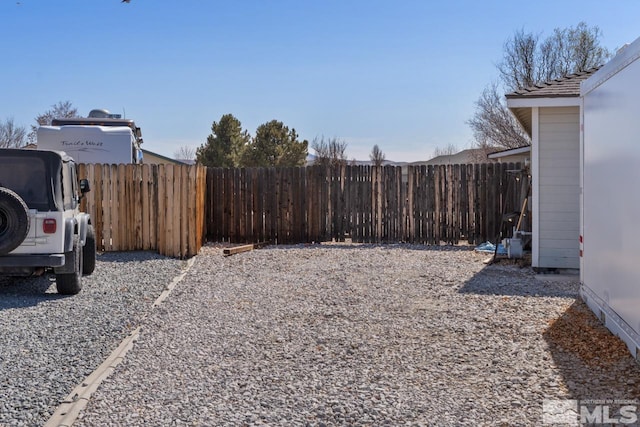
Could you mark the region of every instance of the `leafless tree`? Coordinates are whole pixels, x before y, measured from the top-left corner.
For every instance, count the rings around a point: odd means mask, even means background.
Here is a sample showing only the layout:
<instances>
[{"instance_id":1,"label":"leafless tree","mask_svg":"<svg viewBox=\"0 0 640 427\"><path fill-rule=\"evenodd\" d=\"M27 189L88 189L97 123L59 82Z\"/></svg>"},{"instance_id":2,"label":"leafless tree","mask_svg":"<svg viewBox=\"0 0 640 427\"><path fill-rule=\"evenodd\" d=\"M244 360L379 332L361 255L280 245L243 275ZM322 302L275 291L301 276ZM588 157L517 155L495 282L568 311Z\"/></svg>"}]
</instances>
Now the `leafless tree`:
<instances>
[{"instance_id":1,"label":"leafless tree","mask_svg":"<svg viewBox=\"0 0 640 427\"><path fill-rule=\"evenodd\" d=\"M505 43L502 61L497 66L501 84L493 83L485 89L476 104L476 111L472 119L467 122L473 131L477 146L481 148L496 147L508 149L530 144L530 139L507 109L504 99L505 93L532 86L570 74L585 71L603 64L611 55L609 51L600 45L602 33L597 26L590 27L582 21L577 26L564 29L555 29L552 35L541 41L540 34L526 33L522 30L518 31Z\"/></svg>"},{"instance_id":2,"label":"leafless tree","mask_svg":"<svg viewBox=\"0 0 640 427\"><path fill-rule=\"evenodd\" d=\"M336 138L329 138L327 139L323 136L319 138L315 137L311 144L311 148L315 151L315 159L314 164L326 166L339 166L347 164L347 158L346 153L347 143Z\"/></svg>"},{"instance_id":3,"label":"leafless tree","mask_svg":"<svg viewBox=\"0 0 640 427\"><path fill-rule=\"evenodd\" d=\"M540 52L542 57L541 66L541 74L544 81L574 73L588 70L603 64L612 55L607 49L601 46L599 41L602 36L601 30L597 27L590 28L582 21L575 28L561 29L555 29L554 34L545 40L540 47Z\"/></svg>"},{"instance_id":4,"label":"leafless tree","mask_svg":"<svg viewBox=\"0 0 640 427\"><path fill-rule=\"evenodd\" d=\"M382 151L377 144L375 145L374 145L371 152L369 156L371 161L374 166L382 166L382 165L386 158L385 154Z\"/></svg>"},{"instance_id":5,"label":"leafless tree","mask_svg":"<svg viewBox=\"0 0 640 427\"><path fill-rule=\"evenodd\" d=\"M55 118L71 118L80 117L77 110L70 101L61 101L51 106L52 108L39 115L35 118L36 125L31 125L31 130L28 136L29 143L36 143L36 138L37 130L39 126L51 125L52 120Z\"/></svg>"},{"instance_id":6,"label":"leafless tree","mask_svg":"<svg viewBox=\"0 0 640 427\"><path fill-rule=\"evenodd\" d=\"M196 156L196 149L192 147L187 145L183 145L178 148L174 153L174 158L178 160L195 160Z\"/></svg>"},{"instance_id":7,"label":"leafless tree","mask_svg":"<svg viewBox=\"0 0 640 427\"><path fill-rule=\"evenodd\" d=\"M16 126L12 117L0 122L0 148L19 148L26 145L27 134L25 126Z\"/></svg>"},{"instance_id":8,"label":"leafless tree","mask_svg":"<svg viewBox=\"0 0 640 427\"><path fill-rule=\"evenodd\" d=\"M497 85L495 83L484 90L483 94L476 103L477 108L474 117L467 122L472 128L476 142L477 148L488 148L494 146L499 146L505 149L515 148L528 145L530 141L527 135L503 102L503 96L500 92Z\"/></svg>"},{"instance_id":9,"label":"leafless tree","mask_svg":"<svg viewBox=\"0 0 640 427\"><path fill-rule=\"evenodd\" d=\"M459 151L457 147L453 144L449 144L444 148L436 147L435 151L434 149L433 157L436 157L444 155L452 155L458 152Z\"/></svg>"},{"instance_id":10,"label":"leafless tree","mask_svg":"<svg viewBox=\"0 0 640 427\"><path fill-rule=\"evenodd\" d=\"M516 32L513 38L508 40L504 46L504 56L502 61L497 67L501 78L505 85L512 90L519 88L533 86L535 82L540 80L538 62L538 51L539 37L531 33L525 33L521 30Z\"/></svg>"},{"instance_id":11,"label":"leafless tree","mask_svg":"<svg viewBox=\"0 0 640 427\"><path fill-rule=\"evenodd\" d=\"M561 29L556 28L552 35L541 41L540 36L532 33L526 33L522 30L516 32L504 45L504 57L497 67L505 90L512 91L531 86L573 73L585 71L603 64L610 56L609 51L598 43L603 34L598 26L590 28L582 21L574 28Z\"/></svg>"}]
</instances>

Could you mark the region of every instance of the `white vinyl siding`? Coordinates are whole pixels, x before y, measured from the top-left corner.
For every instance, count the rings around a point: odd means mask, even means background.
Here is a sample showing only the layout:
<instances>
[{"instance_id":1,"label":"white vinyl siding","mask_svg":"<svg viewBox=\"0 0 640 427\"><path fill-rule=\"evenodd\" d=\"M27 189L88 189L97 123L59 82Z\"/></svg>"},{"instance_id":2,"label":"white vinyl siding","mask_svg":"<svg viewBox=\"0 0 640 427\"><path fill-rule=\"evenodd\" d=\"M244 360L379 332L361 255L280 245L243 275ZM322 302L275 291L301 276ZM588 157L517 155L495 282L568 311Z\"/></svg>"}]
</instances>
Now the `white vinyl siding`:
<instances>
[{"instance_id":1,"label":"white vinyl siding","mask_svg":"<svg viewBox=\"0 0 640 427\"><path fill-rule=\"evenodd\" d=\"M580 134L579 107L539 107L538 150L538 195L539 199L538 214L538 267L547 268L579 268L579 202Z\"/></svg>"}]
</instances>

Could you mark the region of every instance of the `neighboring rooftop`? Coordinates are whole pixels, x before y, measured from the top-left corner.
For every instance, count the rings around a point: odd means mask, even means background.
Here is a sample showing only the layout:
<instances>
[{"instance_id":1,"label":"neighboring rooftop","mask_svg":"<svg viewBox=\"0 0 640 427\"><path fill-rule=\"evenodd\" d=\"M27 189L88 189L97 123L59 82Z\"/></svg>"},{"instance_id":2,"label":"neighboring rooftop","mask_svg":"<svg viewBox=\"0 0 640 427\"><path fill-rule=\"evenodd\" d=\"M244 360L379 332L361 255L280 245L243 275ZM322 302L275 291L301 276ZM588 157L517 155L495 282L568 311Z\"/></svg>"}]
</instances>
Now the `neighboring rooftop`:
<instances>
[{"instance_id":1,"label":"neighboring rooftop","mask_svg":"<svg viewBox=\"0 0 640 427\"><path fill-rule=\"evenodd\" d=\"M487 158L493 160L497 159L499 160L507 158L512 159L510 158L515 158L514 160L520 161L519 157L524 158L530 156L531 148L530 144L526 146L514 148L498 151L488 154Z\"/></svg>"},{"instance_id":2,"label":"neighboring rooftop","mask_svg":"<svg viewBox=\"0 0 640 427\"><path fill-rule=\"evenodd\" d=\"M173 159L151 151L144 149L140 149L143 153L143 163L154 164L180 164L178 165L184 164L191 165L196 163L192 160L187 160Z\"/></svg>"},{"instance_id":3,"label":"neighboring rooftop","mask_svg":"<svg viewBox=\"0 0 640 427\"><path fill-rule=\"evenodd\" d=\"M523 98L539 98L562 97L580 97L580 83L589 77L599 69L599 66L585 71L572 74L556 79L535 85L527 88L519 89L513 92L506 94L506 99Z\"/></svg>"},{"instance_id":4,"label":"neighboring rooftop","mask_svg":"<svg viewBox=\"0 0 640 427\"><path fill-rule=\"evenodd\" d=\"M472 163L487 162L487 150L480 148L474 148L470 149L466 149L454 154L437 156L427 161L421 162L415 162L411 164L430 165L464 164Z\"/></svg>"}]
</instances>

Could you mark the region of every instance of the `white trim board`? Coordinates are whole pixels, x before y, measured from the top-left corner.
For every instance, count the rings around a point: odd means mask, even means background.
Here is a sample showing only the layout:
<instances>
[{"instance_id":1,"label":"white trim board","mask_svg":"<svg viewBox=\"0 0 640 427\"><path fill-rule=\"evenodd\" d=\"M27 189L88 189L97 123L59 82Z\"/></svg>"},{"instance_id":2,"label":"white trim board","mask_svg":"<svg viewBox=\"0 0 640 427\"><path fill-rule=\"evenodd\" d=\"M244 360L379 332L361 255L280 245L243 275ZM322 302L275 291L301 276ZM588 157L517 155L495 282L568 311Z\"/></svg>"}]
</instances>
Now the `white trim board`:
<instances>
[{"instance_id":1,"label":"white trim board","mask_svg":"<svg viewBox=\"0 0 640 427\"><path fill-rule=\"evenodd\" d=\"M539 154L540 150L539 143L539 107L532 107L532 133L531 156L532 196L532 267L538 267L540 255L539 247L540 237L540 224L539 219L540 215L539 202L540 193Z\"/></svg>"},{"instance_id":2,"label":"white trim board","mask_svg":"<svg viewBox=\"0 0 640 427\"><path fill-rule=\"evenodd\" d=\"M530 107L528 108L543 107L572 107L581 105L581 99L578 95L573 97L550 97L552 98L539 97L515 98L507 99L507 108L523 108Z\"/></svg>"}]
</instances>

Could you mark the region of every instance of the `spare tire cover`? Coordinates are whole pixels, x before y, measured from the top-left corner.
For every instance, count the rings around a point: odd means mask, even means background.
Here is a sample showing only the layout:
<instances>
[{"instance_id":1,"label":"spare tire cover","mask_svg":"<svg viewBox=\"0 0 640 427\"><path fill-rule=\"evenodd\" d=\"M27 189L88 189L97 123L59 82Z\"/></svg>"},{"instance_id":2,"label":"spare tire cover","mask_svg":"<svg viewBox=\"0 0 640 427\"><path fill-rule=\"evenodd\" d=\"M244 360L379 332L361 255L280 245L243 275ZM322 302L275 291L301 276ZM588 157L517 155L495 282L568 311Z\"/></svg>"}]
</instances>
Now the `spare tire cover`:
<instances>
[{"instance_id":1,"label":"spare tire cover","mask_svg":"<svg viewBox=\"0 0 640 427\"><path fill-rule=\"evenodd\" d=\"M28 234L30 225L29 221L28 208L20 196L11 190L0 186L0 255L4 255L12 251L22 243Z\"/></svg>"}]
</instances>

